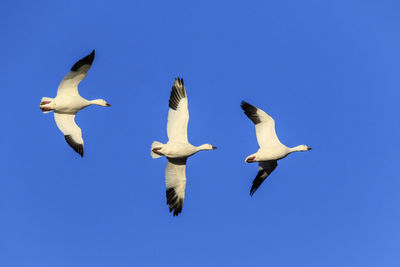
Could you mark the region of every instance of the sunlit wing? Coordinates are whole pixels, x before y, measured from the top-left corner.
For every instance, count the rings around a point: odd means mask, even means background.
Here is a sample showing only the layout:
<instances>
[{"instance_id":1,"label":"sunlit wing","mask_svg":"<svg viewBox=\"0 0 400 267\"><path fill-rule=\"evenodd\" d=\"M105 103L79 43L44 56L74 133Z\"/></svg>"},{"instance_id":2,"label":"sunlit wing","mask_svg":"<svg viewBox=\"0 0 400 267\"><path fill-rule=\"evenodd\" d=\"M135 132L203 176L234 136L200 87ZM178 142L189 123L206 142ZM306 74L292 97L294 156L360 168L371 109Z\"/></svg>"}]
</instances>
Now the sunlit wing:
<instances>
[{"instance_id":1,"label":"sunlit wing","mask_svg":"<svg viewBox=\"0 0 400 267\"><path fill-rule=\"evenodd\" d=\"M180 159L175 159L169 158L168 161L165 172L166 181L166 191L167 203L169 206L170 213L172 211L174 216L177 216L182 210L185 195L186 177L185 171L186 169L186 158Z\"/></svg>"},{"instance_id":2,"label":"sunlit wing","mask_svg":"<svg viewBox=\"0 0 400 267\"><path fill-rule=\"evenodd\" d=\"M273 146L280 143L275 131L275 124L274 119L262 110L242 100L241 106L248 118L252 120L255 125L256 133L257 140L260 147L264 147Z\"/></svg>"},{"instance_id":3,"label":"sunlit wing","mask_svg":"<svg viewBox=\"0 0 400 267\"><path fill-rule=\"evenodd\" d=\"M189 119L188 104L186 93L183 80L178 77L174 82L170 96L169 103L169 107L170 107L168 115L167 132L168 137L170 141L183 142L188 142L187 133L187 128Z\"/></svg>"},{"instance_id":4,"label":"sunlit wing","mask_svg":"<svg viewBox=\"0 0 400 267\"><path fill-rule=\"evenodd\" d=\"M95 54L95 49L89 55L83 58L74 64L69 73L64 77L59 86L57 92L57 96L61 95L65 95L74 96L79 95L78 88L79 83L86 77L87 73L91 66L93 62Z\"/></svg>"},{"instance_id":5,"label":"sunlit wing","mask_svg":"<svg viewBox=\"0 0 400 267\"><path fill-rule=\"evenodd\" d=\"M56 112L54 114L54 118L59 129L64 135L66 141L77 153L83 157L84 151L84 142L83 142L81 129L79 127L75 122L75 114L60 113Z\"/></svg>"}]
</instances>

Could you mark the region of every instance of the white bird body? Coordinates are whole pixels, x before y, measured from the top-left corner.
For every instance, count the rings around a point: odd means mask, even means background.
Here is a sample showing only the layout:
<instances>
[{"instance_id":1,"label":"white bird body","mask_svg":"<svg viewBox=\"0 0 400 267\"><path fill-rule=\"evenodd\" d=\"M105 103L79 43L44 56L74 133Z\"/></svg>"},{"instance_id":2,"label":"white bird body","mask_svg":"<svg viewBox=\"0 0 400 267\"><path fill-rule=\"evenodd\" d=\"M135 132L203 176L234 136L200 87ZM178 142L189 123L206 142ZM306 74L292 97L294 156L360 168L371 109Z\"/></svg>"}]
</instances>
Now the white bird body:
<instances>
[{"instance_id":1,"label":"white bird body","mask_svg":"<svg viewBox=\"0 0 400 267\"><path fill-rule=\"evenodd\" d=\"M276 160L281 159L285 157L290 153L291 153L290 148L289 148L284 145L280 144L281 145L277 145L266 148L264 147L259 148L257 152L254 154L256 161L261 161Z\"/></svg>"},{"instance_id":2,"label":"white bird body","mask_svg":"<svg viewBox=\"0 0 400 267\"><path fill-rule=\"evenodd\" d=\"M71 70L64 78L61 82L58 88L56 97L54 98L43 97L40 104L40 107L43 113L54 111L54 118L59 129L63 133L68 144L79 154L83 157L83 142L81 130L75 122L75 116L78 111L90 105L110 106L105 100L101 99L91 100L87 100L79 95L78 88L79 83L86 77L88 71L94 60L94 49L91 54L87 56L75 63Z\"/></svg>"},{"instance_id":3,"label":"white bird body","mask_svg":"<svg viewBox=\"0 0 400 267\"><path fill-rule=\"evenodd\" d=\"M187 142L179 142L169 141L169 142L165 144L160 146L162 148L157 151L160 153L164 155L165 157L170 158L185 158L189 157L202 150L213 150L212 146L211 146L207 144L199 146L195 146Z\"/></svg>"},{"instance_id":4,"label":"white bird body","mask_svg":"<svg viewBox=\"0 0 400 267\"><path fill-rule=\"evenodd\" d=\"M88 100L85 99L80 96L79 96L58 95L50 105L51 105L53 110L58 112L65 113L76 113L82 109L90 105Z\"/></svg>"},{"instance_id":5,"label":"white bird body","mask_svg":"<svg viewBox=\"0 0 400 267\"><path fill-rule=\"evenodd\" d=\"M165 172L166 193L167 199L167 203L174 216L178 215L182 210L185 193L186 179L186 174L185 174L187 158L202 150L212 150L216 148L209 144L205 144L200 146L195 146L189 143L187 136L187 127L189 119L188 106L187 98L183 80L179 78L175 80L170 96L167 129L167 133L169 140L166 144L156 141L153 142L151 146L151 154L152 158L158 158L164 155L168 160Z\"/></svg>"},{"instance_id":6,"label":"white bird body","mask_svg":"<svg viewBox=\"0 0 400 267\"><path fill-rule=\"evenodd\" d=\"M259 171L254 181L250 193L252 196L254 193L265 179L270 175L277 165L277 161L284 158L292 152L301 151L307 151L312 149L305 145L301 145L291 148L284 145L279 141L275 131L275 120L266 113L260 109L243 101L242 102L241 106L245 113L253 122L255 124L257 140L260 147L257 152L245 158L245 163L259 162Z\"/></svg>"},{"instance_id":7,"label":"white bird body","mask_svg":"<svg viewBox=\"0 0 400 267\"><path fill-rule=\"evenodd\" d=\"M84 98L79 95L77 96L61 95L57 95L52 102L46 105L42 105L42 107L49 107L53 110L57 112L64 113L76 113L84 108L89 106L91 105L108 106L106 102L104 100L100 99L92 100L88 100Z\"/></svg>"},{"instance_id":8,"label":"white bird body","mask_svg":"<svg viewBox=\"0 0 400 267\"><path fill-rule=\"evenodd\" d=\"M311 150L307 147L304 147L304 145L302 145L292 148L290 148L282 144L275 144L277 145L267 147L263 147L259 148L257 152L247 157L245 161L249 158L255 155L255 159L253 161L259 162L260 161L279 160L284 158L290 154L290 153L300 151L306 151Z\"/></svg>"}]
</instances>

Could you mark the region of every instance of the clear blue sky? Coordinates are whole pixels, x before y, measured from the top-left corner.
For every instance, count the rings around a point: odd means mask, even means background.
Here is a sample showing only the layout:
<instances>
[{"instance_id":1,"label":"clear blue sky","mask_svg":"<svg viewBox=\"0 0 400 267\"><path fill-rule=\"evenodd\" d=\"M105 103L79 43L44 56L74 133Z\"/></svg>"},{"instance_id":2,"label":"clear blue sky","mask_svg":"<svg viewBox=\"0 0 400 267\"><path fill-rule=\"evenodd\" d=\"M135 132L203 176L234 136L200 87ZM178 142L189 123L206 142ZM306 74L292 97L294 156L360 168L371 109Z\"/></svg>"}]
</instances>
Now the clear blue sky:
<instances>
[{"instance_id":1,"label":"clear blue sky","mask_svg":"<svg viewBox=\"0 0 400 267\"><path fill-rule=\"evenodd\" d=\"M0 266L400 266L400 182L398 173L400 72L399 1L359 1L351 0L323 1L208 1L2 1L0 5L0 51L2 130L0 162ZM207 142L219 147L217 151L199 153L188 160L186 197L182 214L176 218L171 215L166 204L164 179L165 159L152 160L149 151L152 140L166 141L166 123L170 90L174 76L184 77L189 101L189 140L196 146ZM42 96L54 97L59 83L72 65L96 48L96 59L87 77L80 85L80 94L87 99L103 98L112 104L112 108L90 107L78 113L77 122L82 128L85 141L85 158L81 158L68 146L50 114L42 114L38 105ZM257 165L244 163L245 157L258 150L253 125L239 107L242 99L263 109L275 118L278 136L288 147L306 143L314 149L310 152L293 154L281 161L278 167L251 199L249 195L250 185L257 172Z\"/></svg>"}]
</instances>

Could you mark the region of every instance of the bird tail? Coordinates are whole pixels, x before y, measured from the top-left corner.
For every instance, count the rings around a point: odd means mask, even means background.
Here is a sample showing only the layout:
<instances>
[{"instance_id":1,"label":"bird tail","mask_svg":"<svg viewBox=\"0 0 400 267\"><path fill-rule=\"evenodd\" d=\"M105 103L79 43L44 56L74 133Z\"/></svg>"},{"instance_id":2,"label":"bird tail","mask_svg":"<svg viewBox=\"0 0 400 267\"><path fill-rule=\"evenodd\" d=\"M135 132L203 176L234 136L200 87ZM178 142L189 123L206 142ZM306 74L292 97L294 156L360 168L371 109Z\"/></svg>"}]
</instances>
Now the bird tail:
<instances>
[{"instance_id":1,"label":"bird tail","mask_svg":"<svg viewBox=\"0 0 400 267\"><path fill-rule=\"evenodd\" d=\"M163 146L164 144L160 142L156 141L154 141L151 146L151 156L153 159L161 157L161 155L159 155L153 152L153 148Z\"/></svg>"},{"instance_id":2,"label":"bird tail","mask_svg":"<svg viewBox=\"0 0 400 267\"><path fill-rule=\"evenodd\" d=\"M53 100L52 98L44 97L41 100L40 105L40 109L41 109L43 113L48 113L52 111L47 109L46 109L45 105L50 104Z\"/></svg>"}]
</instances>

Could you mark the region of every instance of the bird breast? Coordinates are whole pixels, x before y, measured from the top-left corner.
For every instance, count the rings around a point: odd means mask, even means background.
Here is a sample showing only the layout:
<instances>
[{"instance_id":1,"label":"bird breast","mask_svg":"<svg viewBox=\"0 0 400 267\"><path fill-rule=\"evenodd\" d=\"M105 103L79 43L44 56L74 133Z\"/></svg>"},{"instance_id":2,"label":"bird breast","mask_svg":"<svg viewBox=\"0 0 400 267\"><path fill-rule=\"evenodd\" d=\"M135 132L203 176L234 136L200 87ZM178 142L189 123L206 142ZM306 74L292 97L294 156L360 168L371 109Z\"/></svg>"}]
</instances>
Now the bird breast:
<instances>
[{"instance_id":1,"label":"bird breast","mask_svg":"<svg viewBox=\"0 0 400 267\"><path fill-rule=\"evenodd\" d=\"M272 147L274 148L262 149L262 148L257 152L258 154L257 160L260 161L277 160L281 159L285 157L289 154L289 150L284 147Z\"/></svg>"},{"instance_id":2,"label":"bird breast","mask_svg":"<svg viewBox=\"0 0 400 267\"><path fill-rule=\"evenodd\" d=\"M172 143L168 142L163 148L160 152L166 156L166 157L173 158L181 158L188 157L194 154L196 151L194 146L188 143Z\"/></svg>"},{"instance_id":3,"label":"bird breast","mask_svg":"<svg viewBox=\"0 0 400 267\"><path fill-rule=\"evenodd\" d=\"M64 96L60 97L56 97L54 101L54 110L64 113L75 113L87 106L87 101L81 97L79 96Z\"/></svg>"}]
</instances>

